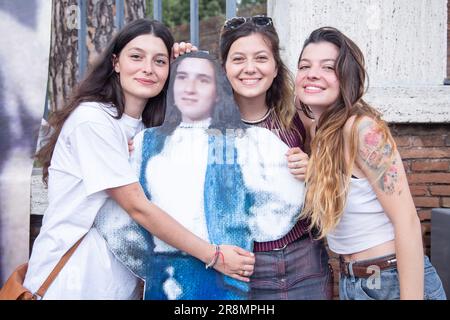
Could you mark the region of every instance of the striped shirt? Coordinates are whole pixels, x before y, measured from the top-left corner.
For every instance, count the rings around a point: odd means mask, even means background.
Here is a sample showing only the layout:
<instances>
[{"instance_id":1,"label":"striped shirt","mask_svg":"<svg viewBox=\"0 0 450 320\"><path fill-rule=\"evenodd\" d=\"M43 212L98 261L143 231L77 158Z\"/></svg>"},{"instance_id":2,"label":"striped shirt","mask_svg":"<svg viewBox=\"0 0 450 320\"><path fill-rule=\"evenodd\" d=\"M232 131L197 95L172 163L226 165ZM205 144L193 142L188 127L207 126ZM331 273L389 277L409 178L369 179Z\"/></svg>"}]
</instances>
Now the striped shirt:
<instances>
[{"instance_id":1,"label":"striped shirt","mask_svg":"<svg viewBox=\"0 0 450 320\"><path fill-rule=\"evenodd\" d=\"M265 128L270 130L280 138L285 143L291 148L298 147L304 151L304 143L306 136L306 131L297 112L293 118L293 122L295 129L287 130L282 128L281 121L276 114L273 108L270 108L266 115L260 120L256 122L252 121L253 122L242 120L247 124ZM308 235L308 223L304 220L299 220L289 232L283 237L277 240L266 242L254 242L254 246L253 251L256 252L270 251L282 248L305 235Z\"/></svg>"}]
</instances>

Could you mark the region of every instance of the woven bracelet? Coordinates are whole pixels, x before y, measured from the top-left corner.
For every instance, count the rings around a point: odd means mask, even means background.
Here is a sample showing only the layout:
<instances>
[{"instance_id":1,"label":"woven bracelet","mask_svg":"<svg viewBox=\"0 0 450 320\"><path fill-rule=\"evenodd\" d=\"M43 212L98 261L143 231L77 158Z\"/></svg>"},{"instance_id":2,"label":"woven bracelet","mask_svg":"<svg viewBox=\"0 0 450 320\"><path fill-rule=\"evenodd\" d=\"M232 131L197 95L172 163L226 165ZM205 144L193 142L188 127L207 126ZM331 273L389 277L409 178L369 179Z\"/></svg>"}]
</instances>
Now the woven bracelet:
<instances>
[{"instance_id":1,"label":"woven bracelet","mask_svg":"<svg viewBox=\"0 0 450 320\"><path fill-rule=\"evenodd\" d=\"M221 252L220 251L220 247L219 245L215 245L215 253L213 258L211 262L210 263L205 265L205 269L208 269L214 266L217 262L219 256Z\"/></svg>"}]
</instances>

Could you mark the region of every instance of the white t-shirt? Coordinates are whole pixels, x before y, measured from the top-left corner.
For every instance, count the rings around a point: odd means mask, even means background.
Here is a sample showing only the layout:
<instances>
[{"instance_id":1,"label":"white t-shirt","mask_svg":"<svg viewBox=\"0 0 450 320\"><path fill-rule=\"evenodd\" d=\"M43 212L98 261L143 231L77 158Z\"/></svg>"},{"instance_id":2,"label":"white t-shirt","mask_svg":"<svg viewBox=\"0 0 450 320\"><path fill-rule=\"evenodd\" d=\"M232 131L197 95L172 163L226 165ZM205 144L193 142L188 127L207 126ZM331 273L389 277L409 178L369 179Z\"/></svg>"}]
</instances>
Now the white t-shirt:
<instances>
[{"instance_id":1,"label":"white t-shirt","mask_svg":"<svg viewBox=\"0 0 450 320\"><path fill-rule=\"evenodd\" d=\"M208 120L200 122L195 127L191 124L185 127L183 123L168 137L163 150L148 162L146 173L147 182L152 193L152 202L168 213L185 227L199 237L209 242L207 224L204 209L204 187L208 156L208 136L205 130L210 122L210 117ZM154 237L155 252L179 251L156 237ZM136 146L141 146L141 142Z\"/></svg>"},{"instance_id":2,"label":"white t-shirt","mask_svg":"<svg viewBox=\"0 0 450 320\"><path fill-rule=\"evenodd\" d=\"M85 238L45 294L44 299L135 299L138 292L138 279L116 259L107 247L106 242L92 225L99 210L108 198L106 189L130 184L138 181L135 172L130 166L127 141L144 127L141 120L132 118L124 114L120 120L112 117L116 113L115 109L103 104L90 102L80 104L66 121L56 144L49 169L48 197L49 205L44 215L41 231L35 241L24 285L32 292L37 291L63 255L85 234Z\"/></svg>"},{"instance_id":3,"label":"white t-shirt","mask_svg":"<svg viewBox=\"0 0 450 320\"><path fill-rule=\"evenodd\" d=\"M149 129L136 135L134 139L134 152L130 159L144 185L150 193L152 203L163 209L190 231L207 241L211 241L210 235L217 237L218 224L208 224L208 218L223 222L222 227L227 229L227 238L237 241L248 241L246 246L252 245L250 240L265 241L279 239L290 231L295 224L303 201L304 183L297 180L290 174L285 154L289 148L277 136L265 128L253 127L235 135L231 132L229 137L220 136L220 131L207 132L205 128L209 126L209 120L190 124L182 123L167 137L154 129ZM99 212L95 224L101 234L108 239L108 246L124 264L141 277L147 279L149 275L148 271L153 265L152 253L172 252L177 250L154 237L152 242L123 209L108 200ZM248 195L253 198L251 206L242 204L243 211L231 211L229 217L214 216L215 212L205 210L205 205L226 206L239 199L228 197L223 202L213 203L204 195L209 196L210 189L205 194L205 181L214 183L207 186L216 192L221 192L216 183L227 183L238 180L229 179L218 181L214 171L225 167L211 167L211 176L207 175L208 161L232 161L228 164L234 164L235 158L238 162L242 173L243 185L240 181L233 187L238 188L237 196ZM161 288L170 299L178 298L184 282L178 277L175 264L159 271L168 275ZM251 236L245 233L234 232L231 226L249 226ZM159 144L163 140L164 144L159 151ZM219 212L225 212L225 208L221 206ZM214 135L214 142L209 139ZM237 170L229 166L229 170ZM211 225L215 230L208 229ZM152 151L152 146L158 148Z\"/></svg>"},{"instance_id":4,"label":"white t-shirt","mask_svg":"<svg viewBox=\"0 0 450 320\"><path fill-rule=\"evenodd\" d=\"M303 204L304 184L293 177L289 170L285 154L289 147L268 129L257 127L251 127L246 130L246 134L241 137L237 136L234 141L237 154L237 160L240 165L245 186L254 193L266 195L264 199L260 198L250 209L248 223L253 239L260 242L269 241L281 238L292 229ZM146 179L153 203L168 213L190 231L206 241L210 241L208 234L207 224L204 208L204 192L205 176L208 163L208 142L209 136L206 129L210 123L210 119L193 124L181 123L167 139L161 152L153 157L147 162L145 170ZM133 157L133 165L140 171L144 135L143 131L134 138L135 151ZM177 249L154 237L155 252L177 251ZM229 146L227 150L229 159L234 159L234 149Z\"/></svg>"}]
</instances>

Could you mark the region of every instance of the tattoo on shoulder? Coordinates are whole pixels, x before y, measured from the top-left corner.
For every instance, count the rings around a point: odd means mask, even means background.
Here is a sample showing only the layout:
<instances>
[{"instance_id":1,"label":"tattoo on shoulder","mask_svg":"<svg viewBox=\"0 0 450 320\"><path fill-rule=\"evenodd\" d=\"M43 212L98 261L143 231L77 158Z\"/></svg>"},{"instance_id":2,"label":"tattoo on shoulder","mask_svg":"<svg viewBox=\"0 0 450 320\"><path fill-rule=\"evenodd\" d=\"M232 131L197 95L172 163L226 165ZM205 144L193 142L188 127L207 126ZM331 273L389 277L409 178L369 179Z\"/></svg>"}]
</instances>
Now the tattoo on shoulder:
<instances>
[{"instance_id":1,"label":"tattoo on shoulder","mask_svg":"<svg viewBox=\"0 0 450 320\"><path fill-rule=\"evenodd\" d=\"M384 141L384 135L380 127L376 125L373 121L368 120L366 121L362 121L358 128L360 133L359 140L358 155L363 163L370 172L372 176L376 176L379 188L387 194L393 194L398 186L398 165L393 153L394 152L393 147L389 141Z\"/></svg>"}]
</instances>

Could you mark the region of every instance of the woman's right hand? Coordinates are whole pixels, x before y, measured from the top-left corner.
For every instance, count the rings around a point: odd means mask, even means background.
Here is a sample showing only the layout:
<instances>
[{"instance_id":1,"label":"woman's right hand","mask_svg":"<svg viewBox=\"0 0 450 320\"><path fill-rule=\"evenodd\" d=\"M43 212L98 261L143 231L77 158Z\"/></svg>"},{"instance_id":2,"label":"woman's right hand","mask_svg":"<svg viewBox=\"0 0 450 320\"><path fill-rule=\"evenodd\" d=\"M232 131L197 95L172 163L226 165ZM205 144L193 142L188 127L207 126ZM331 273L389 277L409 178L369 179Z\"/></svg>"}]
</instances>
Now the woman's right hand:
<instances>
[{"instance_id":1,"label":"woman's right hand","mask_svg":"<svg viewBox=\"0 0 450 320\"><path fill-rule=\"evenodd\" d=\"M306 175L309 159L308 155L299 148L295 147L296 148L290 148L286 154L288 162L288 167L291 173L297 180L304 181Z\"/></svg>"},{"instance_id":2,"label":"woman's right hand","mask_svg":"<svg viewBox=\"0 0 450 320\"><path fill-rule=\"evenodd\" d=\"M179 43L175 42L172 48L171 57L172 55L172 60L173 60L182 55L188 53L198 51L198 48L189 42L181 42Z\"/></svg>"},{"instance_id":3,"label":"woman's right hand","mask_svg":"<svg viewBox=\"0 0 450 320\"><path fill-rule=\"evenodd\" d=\"M254 269L255 259L254 254L243 249L239 247L231 245L220 245L220 254L214 268L218 271L235 279L240 280L246 282L250 281L249 277L253 274Z\"/></svg>"}]
</instances>

